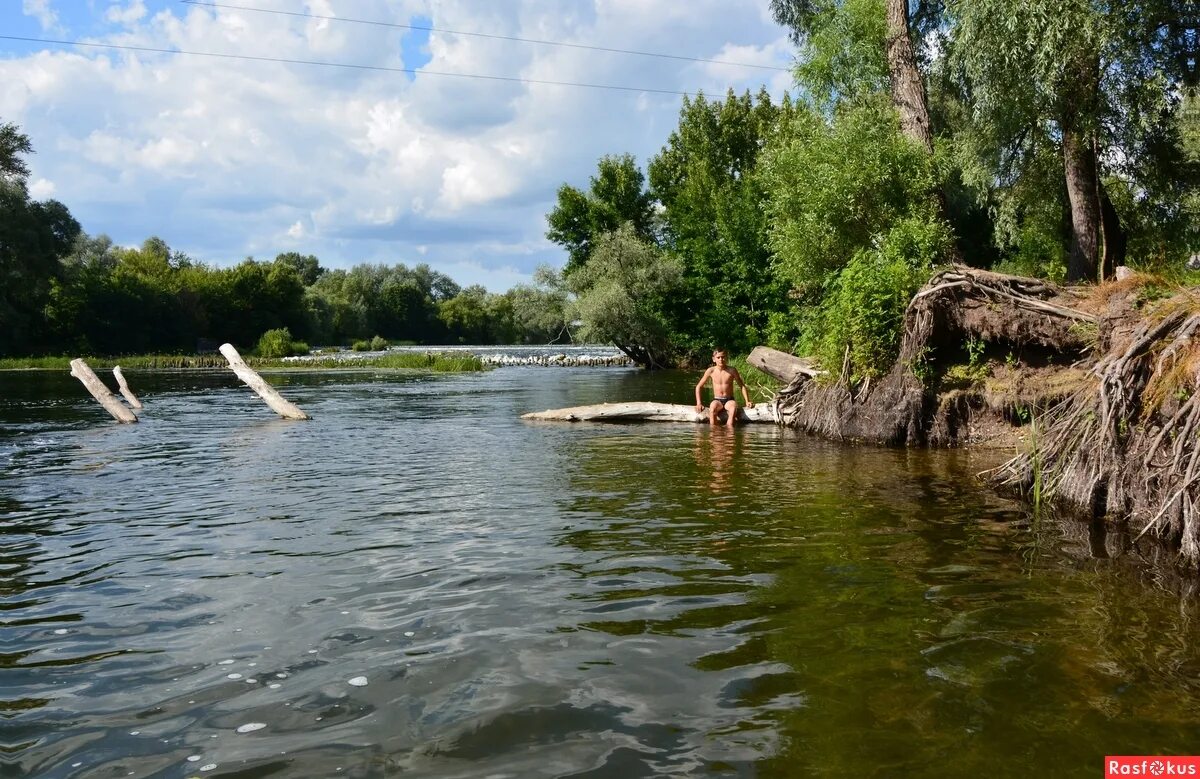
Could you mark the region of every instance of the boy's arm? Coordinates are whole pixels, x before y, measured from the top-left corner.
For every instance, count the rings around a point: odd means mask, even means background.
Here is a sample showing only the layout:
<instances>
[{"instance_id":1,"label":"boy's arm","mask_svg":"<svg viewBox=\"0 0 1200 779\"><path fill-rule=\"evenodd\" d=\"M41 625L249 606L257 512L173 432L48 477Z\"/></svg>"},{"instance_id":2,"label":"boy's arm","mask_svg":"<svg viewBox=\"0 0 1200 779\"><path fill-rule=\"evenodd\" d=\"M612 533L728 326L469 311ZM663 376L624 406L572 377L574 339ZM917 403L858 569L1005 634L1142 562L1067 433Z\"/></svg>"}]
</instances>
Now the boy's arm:
<instances>
[{"instance_id":1,"label":"boy's arm","mask_svg":"<svg viewBox=\"0 0 1200 779\"><path fill-rule=\"evenodd\" d=\"M733 376L741 388L745 402L745 408L753 408L754 405L750 398L747 385L737 370L733 368Z\"/></svg>"},{"instance_id":2,"label":"boy's arm","mask_svg":"<svg viewBox=\"0 0 1200 779\"><path fill-rule=\"evenodd\" d=\"M705 371L695 388L695 395L696 407L698 411L703 410L703 405L701 397L701 393L704 385L708 379L712 370L711 366Z\"/></svg>"}]
</instances>

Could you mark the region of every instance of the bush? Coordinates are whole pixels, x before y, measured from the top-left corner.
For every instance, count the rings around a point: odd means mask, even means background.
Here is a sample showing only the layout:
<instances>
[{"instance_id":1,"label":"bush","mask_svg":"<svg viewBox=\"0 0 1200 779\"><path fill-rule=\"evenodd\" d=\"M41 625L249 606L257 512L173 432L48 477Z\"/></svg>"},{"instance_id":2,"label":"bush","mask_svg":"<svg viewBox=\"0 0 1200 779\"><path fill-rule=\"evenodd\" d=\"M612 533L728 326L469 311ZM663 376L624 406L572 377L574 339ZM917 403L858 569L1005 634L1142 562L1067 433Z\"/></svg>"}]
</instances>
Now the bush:
<instances>
[{"instance_id":1,"label":"bush","mask_svg":"<svg viewBox=\"0 0 1200 779\"><path fill-rule=\"evenodd\" d=\"M388 349L388 341L377 334L371 340L369 345L371 351L382 351Z\"/></svg>"},{"instance_id":2,"label":"bush","mask_svg":"<svg viewBox=\"0 0 1200 779\"><path fill-rule=\"evenodd\" d=\"M946 250L951 239L947 228L940 223L906 218L892 228L876 249L859 251L831 283L813 318L812 326L807 330L806 351L815 354L832 378L840 375L843 364L848 362L848 380L852 384L887 372L898 355L905 311L913 295L928 277L935 262Z\"/></svg>"},{"instance_id":3,"label":"bush","mask_svg":"<svg viewBox=\"0 0 1200 779\"><path fill-rule=\"evenodd\" d=\"M279 328L266 331L260 338L255 349L256 354L260 357L271 358L285 357L294 354L292 338L288 328Z\"/></svg>"}]
</instances>

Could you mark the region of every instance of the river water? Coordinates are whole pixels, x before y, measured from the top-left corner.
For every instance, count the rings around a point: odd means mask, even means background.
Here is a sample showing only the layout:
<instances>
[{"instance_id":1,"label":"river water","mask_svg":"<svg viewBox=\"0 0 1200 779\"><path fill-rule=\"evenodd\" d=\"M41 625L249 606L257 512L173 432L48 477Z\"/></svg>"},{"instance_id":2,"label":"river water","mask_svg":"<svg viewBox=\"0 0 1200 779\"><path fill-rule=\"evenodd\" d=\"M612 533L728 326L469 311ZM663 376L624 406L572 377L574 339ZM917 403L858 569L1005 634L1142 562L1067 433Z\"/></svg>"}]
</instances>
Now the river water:
<instances>
[{"instance_id":1,"label":"river water","mask_svg":"<svg viewBox=\"0 0 1200 779\"><path fill-rule=\"evenodd\" d=\"M481 374L414 376L381 372L276 374L283 393L314 417L308 422L280 421L229 373L127 373L147 406L139 425L116 426L66 373L0 373L0 777L204 777L1100 776L1105 754L1194 754L1200 751L1200 638L1195 605L1121 559L1094 558L1087 531L1040 520L977 485L978 456L839 446L766 426L716 430L685 424L600 425L523 422L522 412L611 400L689 401L693 377L622 369L505 368Z\"/></svg>"}]
</instances>

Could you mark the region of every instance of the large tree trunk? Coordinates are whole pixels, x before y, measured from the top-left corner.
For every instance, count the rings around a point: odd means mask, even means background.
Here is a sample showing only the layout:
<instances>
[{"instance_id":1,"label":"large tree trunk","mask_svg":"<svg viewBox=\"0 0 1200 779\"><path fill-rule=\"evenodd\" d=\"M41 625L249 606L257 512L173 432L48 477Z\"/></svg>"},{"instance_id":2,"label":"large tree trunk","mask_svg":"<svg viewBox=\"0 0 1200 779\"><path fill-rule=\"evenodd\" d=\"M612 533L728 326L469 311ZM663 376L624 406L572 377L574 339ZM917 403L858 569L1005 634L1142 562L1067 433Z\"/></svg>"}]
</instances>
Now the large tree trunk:
<instances>
[{"instance_id":1,"label":"large tree trunk","mask_svg":"<svg viewBox=\"0 0 1200 779\"><path fill-rule=\"evenodd\" d=\"M908 23L908 11L907 0L887 0L887 56L893 102L899 111L902 129L905 134L919 143L929 152L933 153L933 141L926 93L922 76L916 65Z\"/></svg>"},{"instance_id":2,"label":"large tree trunk","mask_svg":"<svg viewBox=\"0 0 1200 779\"><path fill-rule=\"evenodd\" d=\"M902 133L918 143L932 156L934 150L927 96L922 75L917 66L908 21L908 0L886 0L887 19L886 50L888 64L891 96L900 116ZM936 194L941 219L951 225L948 203L945 191L938 186ZM965 259L956 239L951 247L949 259L955 264L963 263Z\"/></svg>"},{"instance_id":3,"label":"large tree trunk","mask_svg":"<svg viewBox=\"0 0 1200 779\"><path fill-rule=\"evenodd\" d=\"M1097 281L1099 273L1101 214L1096 137L1095 128L1086 123L1088 117L1096 117L1099 92L1099 56L1079 56L1064 64L1069 86L1063 90L1059 107L1061 124L1064 171L1070 211L1072 234L1067 271L1067 281Z\"/></svg>"},{"instance_id":4,"label":"large tree trunk","mask_svg":"<svg viewBox=\"0 0 1200 779\"><path fill-rule=\"evenodd\" d=\"M1062 142L1066 182L1071 218L1072 236L1067 271L1067 281L1096 281L1098 276L1100 211L1097 183L1097 171L1095 155L1091 141L1068 122L1064 121L1062 132Z\"/></svg>"}]
</instances>

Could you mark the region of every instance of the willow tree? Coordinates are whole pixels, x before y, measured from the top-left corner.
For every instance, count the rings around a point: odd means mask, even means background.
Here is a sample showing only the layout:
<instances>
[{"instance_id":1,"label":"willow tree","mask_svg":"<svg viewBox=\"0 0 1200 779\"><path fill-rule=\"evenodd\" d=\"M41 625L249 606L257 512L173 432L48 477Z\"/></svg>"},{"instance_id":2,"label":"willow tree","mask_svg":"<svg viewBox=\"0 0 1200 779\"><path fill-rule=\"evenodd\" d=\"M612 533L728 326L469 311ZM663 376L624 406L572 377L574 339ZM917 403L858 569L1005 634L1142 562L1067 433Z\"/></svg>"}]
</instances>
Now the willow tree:
<instances>
[{"instance_id":1,"label":"willow tree","mask_svg":"<svg viewBox=\"0 0 1200 779\"><path fill-rule=\"evenodd\" d=\"M791 30L793 41L807 51L799 68L802 80L825 95L842 98L886 84L899 116L904 134L933 153L933 136L925 79L918 64L916 36L936 22L936 8L922 8L921 19L910 19L908 0L771 0L771 9L777 21Z\"/></svg>"},{"instance_id":2,"label":"willow tree","mask_svg":"<svg viewBox=\"0 0 1200 779\"><path fill-rule=\"evenodd\" d=\"M663 313L668 299L680 294L682 270L677 260L637 234L633 225L627 222L615 230L598 236L587 262L566 275L565 284L574 295L573 312L582 321L581 338L587 342L613 344L641 367L660 368L673 366L677 357L670 336L668 323Z\"/></svg>"},{"instance_id":3,"label":"willow tree","mask_svg":"<svg viewBox=\"0 0 1200 779\"><path fill-rule=\"evenodd\" d=\"M1146 145L1167 121L1172 101L1167 58L1169 3L1154 0L1032 0L1017 4L996 0L948 0L949 57L961 73L963 97L973 106L975 120L995 136L1000 157L1007 155L1019 167L1030 159L1021 153L1025 140L1032 135L1045 135L1057 146L1069 214L1070 243L1066 277L1071 280L1095 280L1124 259L1127 236L1105 180L1148 150Z\"/></svg>"}]
</instances>

